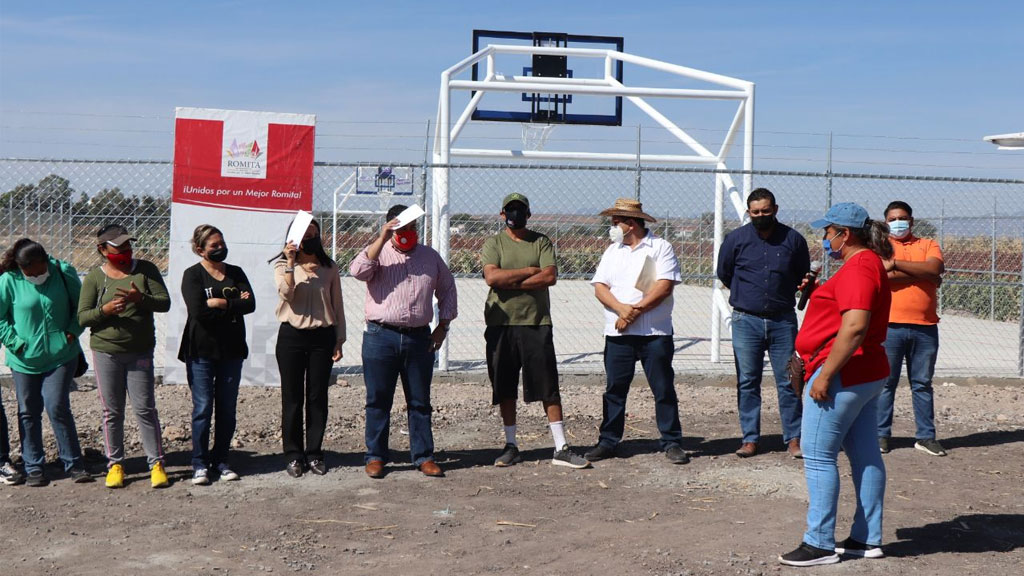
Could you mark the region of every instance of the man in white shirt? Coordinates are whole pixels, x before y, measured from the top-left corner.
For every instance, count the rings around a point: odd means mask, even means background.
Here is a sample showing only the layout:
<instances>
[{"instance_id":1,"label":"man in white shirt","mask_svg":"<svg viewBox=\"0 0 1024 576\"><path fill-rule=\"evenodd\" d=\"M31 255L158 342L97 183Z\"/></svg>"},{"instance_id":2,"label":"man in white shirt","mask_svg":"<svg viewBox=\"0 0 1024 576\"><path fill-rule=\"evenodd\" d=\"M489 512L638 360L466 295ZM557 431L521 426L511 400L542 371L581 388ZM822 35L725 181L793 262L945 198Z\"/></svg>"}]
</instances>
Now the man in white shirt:
<instances>
[{"instance_id":1,"label":"man in white shirt","mask_svg":"<svg viewBox=\"0 0 1024 576\"><path fill-rule=\"evenodd\" d=\"M660 446L671 463L684 464L690 460L681 446L682 438L672 364L674 350L671 313L673 305L672 290L681 280L679 265L671 244L646 229L646 223L657 221L642 210L642 204L635 200L620 197L612 208L602 211L601 215L611 217L612 225L608 233L613 243L605 250L592 282L597 298L605 308L605 342L604 359L607 378L606 391L603 396L603 416L598 444L584 456L591 462L615 456L615 448L624 434L627 395L634 375L636 360L640 361L655 398L657 424L661 435Z\"/></svg>"}]
</instances>

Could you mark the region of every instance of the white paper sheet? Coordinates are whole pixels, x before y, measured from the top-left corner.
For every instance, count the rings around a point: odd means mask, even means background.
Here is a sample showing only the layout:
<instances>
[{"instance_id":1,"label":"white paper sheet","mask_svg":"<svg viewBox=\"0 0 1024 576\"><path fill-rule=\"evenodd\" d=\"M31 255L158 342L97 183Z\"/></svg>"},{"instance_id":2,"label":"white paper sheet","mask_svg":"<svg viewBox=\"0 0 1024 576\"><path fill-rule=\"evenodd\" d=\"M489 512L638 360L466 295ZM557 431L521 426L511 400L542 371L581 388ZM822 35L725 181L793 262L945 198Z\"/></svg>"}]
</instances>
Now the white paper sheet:
<instances>
[{"instance_id":1,"label":"white paper sheet","mask_svg":"<svg viewBox=\"0 0 1024 576\"><path fill-rule=\"evenodd\" d=\"M313 219L313 214L301 210L297 212L289 229L286 241L292 241L296 247L300 246L306 231Z\"/></svg>"},{"instance_id":2,"label":"white paper sheet","mask_svg":"<svg viewBox=\"0 0 1024 576\"><path fill-rule=\"evenodd\" d=\"M417 219L425 214L424 210L417 204L413 204L404 210L395 217L398 221L396 228L402 227Z\"/></svg>"},{"instance_id":3,"label":"white paper sheet","mask_svg":"<svg viewBox=\"0 0 1024 576\"><path fill-rule=\"evenodd\" d=\"M647 256L636 281L635 288L646 295L647 293L654 284L656 280L656 265L653 259L649 256Z\"/></svg>"}]
</instances>

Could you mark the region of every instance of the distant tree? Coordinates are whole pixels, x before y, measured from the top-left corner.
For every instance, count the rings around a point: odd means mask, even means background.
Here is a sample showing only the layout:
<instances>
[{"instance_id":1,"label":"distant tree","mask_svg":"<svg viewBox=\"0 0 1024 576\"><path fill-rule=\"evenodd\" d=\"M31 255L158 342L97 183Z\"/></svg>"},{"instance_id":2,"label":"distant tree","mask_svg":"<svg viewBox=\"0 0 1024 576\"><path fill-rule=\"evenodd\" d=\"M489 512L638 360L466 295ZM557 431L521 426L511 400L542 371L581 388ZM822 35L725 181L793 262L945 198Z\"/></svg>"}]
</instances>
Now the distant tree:
<instances>
[{"instance_id":1,"label":"distant tree","mask_svg":"<svg viewBox=\"0 0 1024 576\"><path fill-rule=\"evenodd\" d=\"M69 180L54 174L50 174L42 179L36 187L35 194L40 206L44 207L49 206L56 207L70 204L74 191L71 187Z\"/></svg>"},{"instance_id":2,"label":"distant tree","mask_svg":"<svg viewBox=\"0 0 1024 576\"><path fill-rule=\"evenodd\" d=\"M26 207L31 201L35 199L35 190L36 186L33 184L19 184L19 185L0 196L0 202L3 206Z\"/></svg>"}]
</instances>

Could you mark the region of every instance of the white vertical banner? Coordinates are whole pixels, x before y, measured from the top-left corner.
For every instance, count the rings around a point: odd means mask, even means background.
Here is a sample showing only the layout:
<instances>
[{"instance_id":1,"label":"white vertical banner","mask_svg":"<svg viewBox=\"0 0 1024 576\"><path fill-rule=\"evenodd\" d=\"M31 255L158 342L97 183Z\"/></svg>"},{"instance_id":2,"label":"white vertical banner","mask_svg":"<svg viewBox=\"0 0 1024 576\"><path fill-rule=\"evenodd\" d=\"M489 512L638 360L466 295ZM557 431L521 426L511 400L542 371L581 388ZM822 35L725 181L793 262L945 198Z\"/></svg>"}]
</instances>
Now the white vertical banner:
<instances>
[{"instance_id":1,"label":"white vertical banner","mask_svg":"<svg viewBox=\"0 0 1024 576\"><path fill-rule=\"evenodd\" d=\"M312 211L315 115L186 108L176 108L168 287L172 297L172 310L168 317L165 382L186 383L185 365L177 359L187 313L181 294L181 280L184 270L200 260L191 247L192 232L201 224L210 224L222 230L229 252L227 262L242 268L250 281L256 301L256 311L245 317L249 357L243 366L242 380L245 385L278 386L280 381L274 350L280 323L274 314L278 299L273 280L273 267L266 262L283 247L289 223L298 210Z\"/></svg>"}]
</instances>

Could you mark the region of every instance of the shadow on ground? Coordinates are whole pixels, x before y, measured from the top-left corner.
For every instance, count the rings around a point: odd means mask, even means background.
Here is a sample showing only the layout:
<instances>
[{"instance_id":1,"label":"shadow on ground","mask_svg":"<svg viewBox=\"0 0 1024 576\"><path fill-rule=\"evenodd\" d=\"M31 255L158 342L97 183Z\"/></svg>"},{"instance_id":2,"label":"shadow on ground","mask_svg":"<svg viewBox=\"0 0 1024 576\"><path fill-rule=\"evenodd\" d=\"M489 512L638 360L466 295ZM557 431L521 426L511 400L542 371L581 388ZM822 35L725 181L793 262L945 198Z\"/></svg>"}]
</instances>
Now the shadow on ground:
<instances>
[{"instance_id":1,"label":"shadow on ground","mask_svg":"<svg viewBox=\"0 0 1024 576\"><path fill-rule=\"evenodd\" d=\"M973 514L959 516L950 520L933 523L918 527L896 529L896 536L898 541L885 545L885 554L891 557L910 557L942 553L965 553L1008 552L1024 547L1024 514Z\"/></svg>"}]
</instances>

